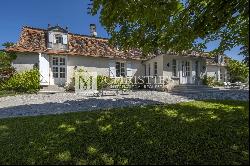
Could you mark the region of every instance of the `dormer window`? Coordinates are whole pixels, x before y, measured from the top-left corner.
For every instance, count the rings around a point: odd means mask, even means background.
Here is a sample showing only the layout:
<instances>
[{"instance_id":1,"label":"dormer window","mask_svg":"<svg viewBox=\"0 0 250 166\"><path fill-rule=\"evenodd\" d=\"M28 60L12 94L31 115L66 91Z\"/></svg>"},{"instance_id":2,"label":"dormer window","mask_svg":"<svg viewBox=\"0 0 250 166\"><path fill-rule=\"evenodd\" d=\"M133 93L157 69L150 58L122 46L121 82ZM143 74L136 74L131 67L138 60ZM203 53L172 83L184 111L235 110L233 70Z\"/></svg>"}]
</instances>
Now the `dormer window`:
<instances>
[{"instance_id":1,"label":"dormer window","mask_svg":"<svg viewBox=\"0 0 250 166\"><path fill-rule=\"evenodd\" d=\"M56 35L55 38L56 43L59 44L63 44L63 39L62 35Z\"/></svg>"},{"instance_id":2,"label":"dormer window","mask_svg":"<svg viewBox=\"0 0 250 166\"><path fill-rule=\"evenodd\" d=\"M47 45L48 49L59 50L67 50L68 48L68 33L67 29L64 29L60 27L57 25L58 26L50 27L48 29L48 43Z\"/></svg>"}]
</instances>

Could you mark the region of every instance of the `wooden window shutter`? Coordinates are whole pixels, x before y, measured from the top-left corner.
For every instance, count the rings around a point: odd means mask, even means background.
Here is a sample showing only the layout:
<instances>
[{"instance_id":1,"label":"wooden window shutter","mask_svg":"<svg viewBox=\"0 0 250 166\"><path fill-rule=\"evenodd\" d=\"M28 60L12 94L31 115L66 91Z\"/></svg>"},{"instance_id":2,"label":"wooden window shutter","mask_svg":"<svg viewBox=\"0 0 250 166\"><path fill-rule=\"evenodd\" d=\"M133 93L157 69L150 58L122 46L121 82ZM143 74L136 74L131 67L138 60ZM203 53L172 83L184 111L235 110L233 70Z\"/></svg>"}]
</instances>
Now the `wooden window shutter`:
<instances>
[{"instance_id":1,"label":"wooden window shutter","mask_svg":"<svg viewBox=\"0 0 250 166\"><path fill-rule=\"evenodd\" d=\"M126 64L128 65L126 66L127 68L126 72L127 74L126 73L127 77L132 77L133 75L132 69L132 65L131 62L127 62Z\"/></svg>"},{"instance_id":2,"label":"wooden window shutter","mask_svg":"<svg viewBox=\"0 0 250 166\"><path fill-rule=\"evenodd\" d=\"M116 77L116 65L115 61L110 61L109 64L109 76L112 77Z\"/></svg>"}]
</instances>

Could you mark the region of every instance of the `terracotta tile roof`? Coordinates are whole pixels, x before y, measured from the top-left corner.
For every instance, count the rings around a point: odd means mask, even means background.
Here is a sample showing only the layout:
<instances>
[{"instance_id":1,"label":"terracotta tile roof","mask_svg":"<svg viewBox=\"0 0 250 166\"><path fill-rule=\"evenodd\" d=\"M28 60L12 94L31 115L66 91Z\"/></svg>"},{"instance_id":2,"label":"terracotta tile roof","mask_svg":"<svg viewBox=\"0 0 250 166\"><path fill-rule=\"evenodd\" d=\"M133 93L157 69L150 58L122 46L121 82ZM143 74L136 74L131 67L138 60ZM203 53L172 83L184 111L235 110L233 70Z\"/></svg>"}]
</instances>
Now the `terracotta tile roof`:
<instances>
[{"instance_id":1,"label":"terracotta tile roof","mask_svg":"<svg viewBox=\"0 0 250 166\"><path fill-rule=\"evenodd\" d=\"M120 51L115 48L108 43L108 39L106 38L95 37L84 35L68 33L68 50L53 50L47 48L47 42L48 37L47 34L48 30L44 29L37 28L25 26L22 29L21 35L19 41L13 46L5 50L7 51L22 52L44 53L48 54L71 55L89 56L98 57L105 57L114 58L129 59L144 60L151 59L156 56L162 54L182 56L201 57L207 57L208 53L201 53L189 51L183 51L182 53L178 54L174 52L166 51L168 52L158 52L155 54L150 54L146 57L143 57L141 52L137 49L132 50L128 51Z\"/></svg>"},{"instance_id":2,"label":"terracotta tile roof","mask_svg":"<svg viewBox=\"0 0 250 166\"><path fill-rule=\"evenodd\" d=\"M224 55L224 63L220 64L221 63L216 62L216 57L207 57L206 60L206 64L209 65L225 66L227 65L230 58Z\"/></svg>"},{"instance_id":3,"label":"terracotta tile roof","mask_svg":"<svg viewBox=\"0 0 250 166\"><path fill-rule=\"evenodd\" d=\"M47 49L47 31L48 30L24 26L22 29L21 35L19 41L13 46L5 50L7 51L22 52L26 52L45 53L50 54L73 55L79 55L84 56L103 57L118 58L127 59L134 59L141 60L144 58L141 58L142 54L141 52L137 50L130 51L124 52L126 51L120 51L108 44L108 39L83 35L68 33L68 50L57 50Z\"/></svg>"}]
</instances>

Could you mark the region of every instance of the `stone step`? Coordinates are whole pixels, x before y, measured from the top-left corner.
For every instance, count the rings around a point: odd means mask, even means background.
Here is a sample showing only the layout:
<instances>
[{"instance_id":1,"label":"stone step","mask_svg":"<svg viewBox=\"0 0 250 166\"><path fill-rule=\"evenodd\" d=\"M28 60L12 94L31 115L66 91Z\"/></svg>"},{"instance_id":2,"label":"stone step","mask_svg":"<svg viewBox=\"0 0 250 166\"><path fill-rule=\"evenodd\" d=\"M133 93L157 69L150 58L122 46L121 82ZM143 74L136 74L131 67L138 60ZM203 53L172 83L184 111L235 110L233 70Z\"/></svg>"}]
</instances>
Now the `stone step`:
<instances>
[{"instance_id":1,"label":"stone step","mask_svg":"<svg viewBox=\"0 0 250 166\"><path fill-rule=\"evenodd\" d=\"M176 89L214 89L214 87L191 87L193 88L185 87L173 87Z\"/></svg>"},{"instance_id":2,"label":"stone step","mask_svg":"<svg viewBox=\"0 0 250 166\"><path fill-rule=\"evenodd\" d=\"M183 91L177 91L173 90L169 92L174 93L180 94L183 93L181 94L186 93L211 93L220 92L223 90L207 90L203 91L197 90Z\"/></svg>"},{"instance_id":3,"label":"stone step","mask_svg":"<svg viewBox=\"0 0 250 166\"><path fill-rule=\"evenodd\" d=\"M43 86L40 90L39 92L44 93L56 93L65 92L65 88L64 87L60 87L56 85L50 85L48 86Z\"/></svg>"},{"instance_id":4,"label":"stone step","mask_svg":"<svg viewBox=\"0 0 250 166\"><path fill-rule=\"evenodd\" d=\"M198 90L196 89L200 90L204 90L217 89L221 89L219 88L213 87L215 88L174 88L172 89L181 90Z\"/></svg>"},{"instance_id":5,"label":"stone step","mask_svg":"<svg viewBox=\"0 0 250 166\"><path fill-rule=\"evenodd\" d=\"M171 92L178 93L201 93L212 92L216 92L220 91L220 88L216 88L210 87L206 85L178 85L174 87L171 91Z\"/></svg>"},{"instance_id":6,"label":"stone step","mask_svg":"<svg viewBox=\"0 0 250 166\"><path fill-rule=\"evenodd\" d=\"M207 91L218 91L221 89L191 89L183 90L179 90L173 89L172 91L180 92L184 92L185 90L185 92L196 91L202 91L206 92Z\"/></svg>"},{"instance_id":7,"label":"stone step","mask_svg":"<svg viewBox=\"0 0 250 166\"><path fill-rule=\"evenodd\" d=\"M211 87L204 85L200 85L186 86L182 86L178 85L174 87L177 88L211 88Z\"/></svg>"},{"instance_id":8,"label":"stone step","mask_svg":"<svg viewBox=\"0 0 250 166\"><path fill-rule=\"evenodd\" d=\"M37 93L42 94L50 94L61 93L65 93L62 91L49 91L41 90Z\"/></svg>"}]
</instances>

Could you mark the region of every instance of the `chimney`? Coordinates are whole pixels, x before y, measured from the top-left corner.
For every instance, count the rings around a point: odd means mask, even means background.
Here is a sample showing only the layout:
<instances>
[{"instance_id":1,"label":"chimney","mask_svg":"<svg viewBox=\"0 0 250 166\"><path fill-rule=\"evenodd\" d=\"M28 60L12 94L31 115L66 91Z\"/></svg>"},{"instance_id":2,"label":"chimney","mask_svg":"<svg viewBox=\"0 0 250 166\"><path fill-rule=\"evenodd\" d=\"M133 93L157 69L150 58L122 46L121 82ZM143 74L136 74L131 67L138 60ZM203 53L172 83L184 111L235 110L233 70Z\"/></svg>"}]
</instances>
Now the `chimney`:
<instances>
[{"instance_id":1,"label":"chimney","mask_svg":"<svg viewBox=\"0 0 250 166\"><path fill-rule=\"evenodd\" d=\"M94 24L90 24L90 35L96 37L97 35L96 29L96 25Z\"/></svg>"}]
</instances>

